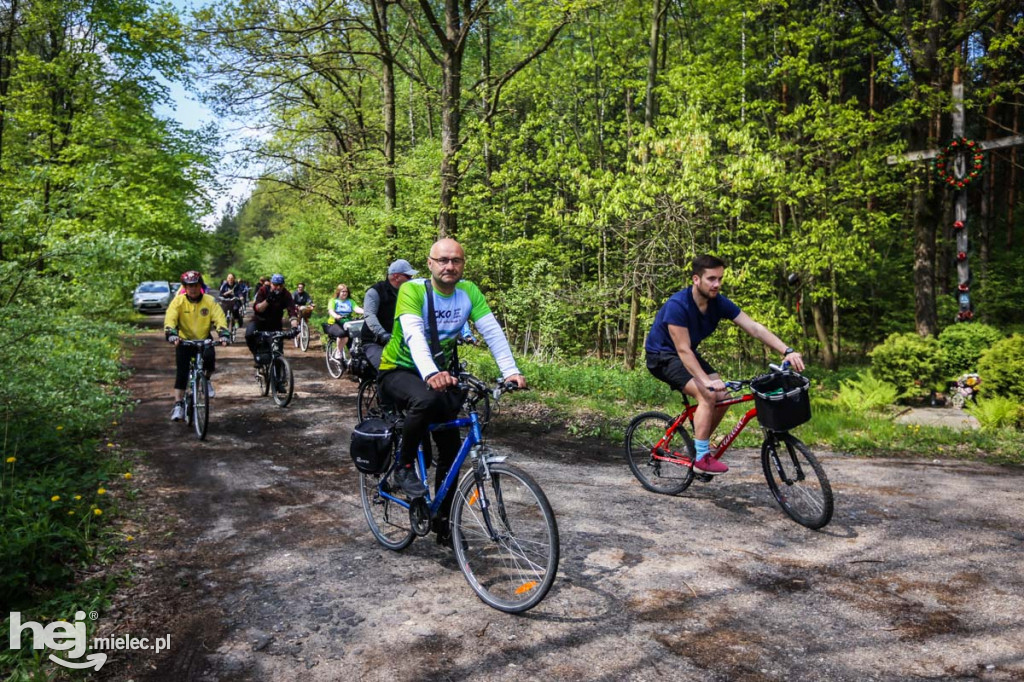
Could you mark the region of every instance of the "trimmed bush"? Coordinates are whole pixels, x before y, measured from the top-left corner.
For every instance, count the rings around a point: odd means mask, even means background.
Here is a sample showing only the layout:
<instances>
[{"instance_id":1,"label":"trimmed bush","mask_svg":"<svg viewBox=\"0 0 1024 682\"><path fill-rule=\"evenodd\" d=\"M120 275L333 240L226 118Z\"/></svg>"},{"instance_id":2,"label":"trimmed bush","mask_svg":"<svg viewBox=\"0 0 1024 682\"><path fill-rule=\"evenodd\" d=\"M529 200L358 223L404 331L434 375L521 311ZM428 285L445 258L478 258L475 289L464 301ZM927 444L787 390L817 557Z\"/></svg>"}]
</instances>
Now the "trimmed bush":
<instances>
[{"instance_id":1,"label":"trimmed bush","mask_svg":"<svg viewBox=\"0 0 1024 682\"><path fill-rule=\"evenodd\" d=\"M896 333L891 335L870 353L873 375L879 379L897 385L900 398L910 398L939 387L938 383L942 378L945 361L945 355L937 339L933 337L922 337L914 333Z\"/></svg>"},{"instance_id":2,"label":"trimmed bush","mask_svg":"<svg viewBox=\"0 0 1024 682\"><path fill-rule=\"evenodd\" d=\"M953 380L965 373L977 371L978 361L982 354L994 344L1004 338L1004 334L994 327L981 323L960 323L945 328L939 335L938 340L946 356L945 375L947 379Z\"/></svg>"},{"instance_id":3,"label":"trimmed bush","mask_svg":"<svg viewBox=\"0 0 1024 682\"><path fill-rule=\"evenodd\" d=\"M982 355L977 367L982 380L982 395L993 394L1024 401L1024 335L1016 334L997 342Z\"/></svg>"}]
</instances>

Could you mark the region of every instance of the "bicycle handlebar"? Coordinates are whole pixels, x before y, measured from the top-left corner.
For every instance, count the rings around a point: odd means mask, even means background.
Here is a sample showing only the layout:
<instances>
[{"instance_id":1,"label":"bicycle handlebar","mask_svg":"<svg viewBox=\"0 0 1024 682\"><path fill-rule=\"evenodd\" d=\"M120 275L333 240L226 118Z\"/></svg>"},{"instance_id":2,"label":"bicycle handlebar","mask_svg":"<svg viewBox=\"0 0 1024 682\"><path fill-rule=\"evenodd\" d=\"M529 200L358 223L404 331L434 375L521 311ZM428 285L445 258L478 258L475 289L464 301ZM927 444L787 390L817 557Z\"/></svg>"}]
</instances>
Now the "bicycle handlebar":
<instances>
[{"instance_id":1,"label":"bicycle handlebar","mask_svg":"<svg viewBox=\"0 0 1024 682\"><path fill-rule=\"evenodd\" d=\"M256 333L261 336L259 337L269 340L280 338L293 338L299 334L300 330L296 327L287 331L260 331Z\"/></svg>"},{"instance_id":2,"label":"bicycle handlebar","mask_svg":"<svg viewBox=\"0 0 1024 682\"><path fill-rule=\"evenodd\" d=\"M209 338L204 339L200 340L187 340L179 338L179 344L183 346L193 346L200 347L211 346L216 344L216 342Z\"/></svg>"}]
</instances>

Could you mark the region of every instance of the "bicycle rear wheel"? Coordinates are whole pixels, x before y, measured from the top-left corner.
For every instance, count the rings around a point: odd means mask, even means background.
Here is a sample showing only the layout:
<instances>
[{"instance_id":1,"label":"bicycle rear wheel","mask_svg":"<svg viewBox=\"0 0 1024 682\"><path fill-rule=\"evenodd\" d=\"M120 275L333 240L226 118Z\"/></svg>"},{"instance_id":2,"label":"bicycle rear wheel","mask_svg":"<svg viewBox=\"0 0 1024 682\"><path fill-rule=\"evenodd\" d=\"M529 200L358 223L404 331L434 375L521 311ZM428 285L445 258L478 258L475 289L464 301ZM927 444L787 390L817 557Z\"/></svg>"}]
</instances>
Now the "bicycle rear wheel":
<instances>
[{"instance_id":1,"label":"bicycle rear wheel","mask_svg":"<svg viewBox=\"0 0 1024 682\"><path fill-rule=\"evenodd\" d=\"M666 456L686 456L692 461L696 451L691 437L684 428L678 428L670 439L666 439L667 432L674 419L667 414L649 411L635 417L627 428L625 439L625 451L631 471L647 490L658 493L671 495L680 493L692 483L694 475L692 466L655 458L655 448L663 438L661 452Z\"/></svg>"},{"instance_id":2,"label":"bicycle rear wheel","mask_svg":"<svg viewBox=\"0 0 1024 682\"><path fill-rule=\"evenodd\" d=\"M270 374L273 397L274 402L280 407L284 407L288 405L293 396L294 386L294 378L287 359L282 356L277 356L272 359Z\"/></svg>"},{"instance_id":3,"label":"bicycle rear wheel","mask_svg":"<svg viewBox=\"0 0 1024 682\"><path fill-rule=\"evenodd\" d=\"M304 352L308 350L310 339L310 329L305 317L300 322L300 332L297 338L299 342L300 349Z\"/></svg>"},{"instance_id":4,"label":"bicycle rear wheel","mask_svg":"<svg viewBox=\"0 0 1024 682\"><path fill-rule=\"evenodd\" d=\"M380 495L380 485L386 491L390 491L390 485L385 476L360 473L360 495L363 509L370 530L380 544L389 549L397 551L406 548L414 539L414 534L411 528L408 509L395 502Z\"/></svg>"},{"instance_id":5,"label":"bicycle rear wheel","mask_svg":"<svg viewBox=\"0 0 1024 682\"><path fill-rule=\"evenodd\" d=\"M234 343L237 326L234 314L233 313L228 315L228 339L229 343Z\"/></svg>"},{"instance_id":6,"label":"bicycle rear wheel","mask_svg":"<svg viewBox=\"0 0 1024 682\"><path fill-rule=\"evenodd\" d=\"M830 484L821 464L803 442L788 433L768 434L762 446L762 465L768 485L774 497L785 513L798 523L810 529L820 529L829 523L833 514L834 500ZM785 451L780 453L780 441Z\"/></svg>"},{"instance_id":7,"label":"bicycle rear wheel","mask_svg":"<svg viewBox=\"0 0 1024 682\"><path fill-rule=\"evenodd\" d=\"M546 596L556 576L559 560L559 537L555 516L543 491L529 475L515 467L502 463L490 465L490 479L479 484L472 473L463 478L453 504L451 515L453 545L457 561L467 580L480 599L493 608L510 613L524 612L535 606ZM481 504L486 498L487 506Z\"/></svg>"},{"instance_id":8,"label":"bicycle rear wheel","mask_svg":"<svg viewBox=\"0 0 1024 682\"><path fill-rule=\"evenodd\" d=\"M191 402L193 415L192 421L192 425L199 440L203 440L207 432L209 413L209 387L208 378L201 372L197 372L192 385L193 393Z\"/></svg>"},{"instance_id":9,"label":"bicycle rear wheel","mask_svg":"<svg viewBox=\"0 0 1024 682\"><path fill-rule=\"evenodd\" d=\"M376 379L372 378L362 379L358 389L357 406L357 417L359 421L373 417L380 418L384 416L384 410L380 401L379 390Z\"/></svg>"},{"instance_id":10,"label":"bicycle rear wheel","mask_svg":"<svg viewBox=\"0 0 1024 682\"><path fill-rule=\"evenodd\" d=\"M337 379L342 376L346 368L340 359L334 355L337 353L337 340L329 336L325 346L327 368L330 376Z\"/></svg>"}]
</instances>

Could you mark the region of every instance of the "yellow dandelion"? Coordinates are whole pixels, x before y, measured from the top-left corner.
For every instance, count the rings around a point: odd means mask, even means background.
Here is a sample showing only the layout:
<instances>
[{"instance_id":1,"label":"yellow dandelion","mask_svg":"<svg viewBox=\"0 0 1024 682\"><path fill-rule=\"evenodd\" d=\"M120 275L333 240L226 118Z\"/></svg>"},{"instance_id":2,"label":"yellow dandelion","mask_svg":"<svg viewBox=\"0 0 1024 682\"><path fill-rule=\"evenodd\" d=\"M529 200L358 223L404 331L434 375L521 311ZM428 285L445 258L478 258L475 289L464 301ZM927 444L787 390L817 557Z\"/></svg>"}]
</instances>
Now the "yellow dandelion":
<instances>
[{"instance_id":1,"label":"yellow dandelion","mask_svg":"<svg viewBox=\"0 0 1024 682\"><path fill-rule=\"evenodd\" d=\"M127 535L125 538L126 541L130 542L134 540L134 537L130 535Z\"/></svg>"},{"instance_id":2,"label":"yellow dandelion","mask_svg":"<svg viewBox=\"0 0 1024 682\"><path fill-rule=\"evenodd\" d=\"M74 515L75 513L75 511L73 510L69 510L68 513L68 515Z\"/></svg>"},{"instance_id":3,"label":"yellow dandelion","mask_svg":"<svg viewBox=\"0 0 1024 682\"><path fill-rule=\"evenodd\" d=\"M73 499L77 501L80 501L82 498L82 496L80 495L75 495Z\"/></svg>"},{"instance_id":4,"label":"yellow dandelion","mask_svg":"<svg viewBox=\"0 0 1024 682\"><path fill-rule=\"evenodd\" d=\"M56 502L60 500L61 499L59 495L55 495L51 497L51 501L54 502Z\"/></svg>"},{"instance_id":5,"label":"yellow dandelion","mask_svg":"<svg viewBox=\"0 0 1024 682\"><path fill-rule=\"evenodd\" d=\"M113 421L112 424L113 425L115 426L119 424L118 423L117 421Z\"/></svg>"},{"instance_id":6,"label":"yellow dandelion","mask_svg":"<svg viewBox=\"0 0 1024 682\"><path fill-rule=\"evenodd\" d=\"M111 448L116 447L114 443L110 442L108 442L107 445L108 448Z\"/></svg>"},{"instance_id":7,"label":"yellow dandelion","mask_svg":"<svg viewBox=\"0 0 1024 682\"><path fill-rule=\"evenodd\" d=\"M99 516L103 513L101 509L97 508L93 510L94 515Z\"/></svg>"},{"instance_id":8,"label":"yellow dandelion","mask_svg":"<svg viewBox=\"0 0 1024 682\"><path fill-rule=\"evenodd\" d=\"M16 457L10 456L12 457L8 457L6 460L7 463L12 463L16 462Z\"/></svg>"},{"instance_id":9,"label":"yellow dandelion","mask_svg":"<svg viewBox=\"0 0 1024 682\"><path fill-rule=\"evenodd\" d=\"M123 476L126 480L130 480L134 477L133 476L131 472L126 472Z\"/></svg>"},{"instance_id":10,"label":"yellow dandelion","mask_svg":"<svg viewBox=\"0 0 1024 682\"><path fill-rule=\"evenodd\" d=\"M56 430L59 431L63 430L63 425L58 425L57 427L56 425Z\"/></svg>"},{"instance_id":11,"label":"yellow dandelion","mask_svg":"<svg viewBox=\"0 0 1024 682\"><path fill-rule=\"evenodd\" d=\"M97 491L98 496L99 495L103 495L107 493L106 489L101 487Z\"/></svg>"}]
</instances>

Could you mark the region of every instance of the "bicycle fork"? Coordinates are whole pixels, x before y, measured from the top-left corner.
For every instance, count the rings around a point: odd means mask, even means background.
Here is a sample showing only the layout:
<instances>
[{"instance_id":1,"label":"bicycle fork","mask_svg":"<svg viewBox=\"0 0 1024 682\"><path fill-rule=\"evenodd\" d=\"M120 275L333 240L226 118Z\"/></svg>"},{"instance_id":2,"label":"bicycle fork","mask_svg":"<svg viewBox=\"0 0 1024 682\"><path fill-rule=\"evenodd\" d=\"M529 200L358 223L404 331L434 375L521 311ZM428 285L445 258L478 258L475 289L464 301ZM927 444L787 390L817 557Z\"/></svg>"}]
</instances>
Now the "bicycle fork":
<instances>
[{"instance_id":1,"label":"bicycle fork","mask_svg":"<svg viewBox=\"0 0 1024 682\"><path fill-rule=\"evenodd\" d=\"M471 449L470 455L473 463L473 473L476 486L467 504L471 507L479 501L479 507L488 534L491 541L496 542L500 539L494 527L490 512L491 503L487 495L486 482L494 480L488 466L492 461L499 462L506 460L505 456L489 456L485 454L481 456L481 447L477 445ZM505 528L509 528L508 521L503 512L505 507L501 498L500 485L495 484L496 503Z\"/></svg>"},{"instance_id":2,"label":"bicycle fork","mask_svg":"<svg viewBox=\"0 0 1024 682\"><path fill-rule=\"evenodd\" d=\"M806 477L794 450L791 446L786 445L786 449L789 453L793 466L793 470L796 475L795 479L789 476L778 453L778 446L781 442L774 436L770 436L766 438L766 444L771 462L780 478L785 484L790 486L796 483L804 481Z\"/></svg>"}]
</instances>

